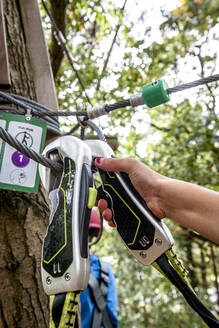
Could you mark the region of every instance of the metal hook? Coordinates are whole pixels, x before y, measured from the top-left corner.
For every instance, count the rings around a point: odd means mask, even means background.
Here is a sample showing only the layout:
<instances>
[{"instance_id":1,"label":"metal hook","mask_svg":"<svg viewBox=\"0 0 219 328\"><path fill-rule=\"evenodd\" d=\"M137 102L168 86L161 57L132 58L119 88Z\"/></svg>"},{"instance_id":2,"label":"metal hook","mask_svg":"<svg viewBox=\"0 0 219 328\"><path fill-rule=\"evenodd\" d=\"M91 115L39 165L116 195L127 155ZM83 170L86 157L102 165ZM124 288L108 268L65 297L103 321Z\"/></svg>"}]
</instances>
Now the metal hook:
<instances>
[{"instance_id":1,"label":"metal hook","mask_svg":"<svg viewBox=\"0 0 219 328\"><path fill-rule=\"evenodd\" d=\"M32 117L31 109L28 108L26 111L25 118L27 121L30 121Z\"/></svg>"}]
</instances>

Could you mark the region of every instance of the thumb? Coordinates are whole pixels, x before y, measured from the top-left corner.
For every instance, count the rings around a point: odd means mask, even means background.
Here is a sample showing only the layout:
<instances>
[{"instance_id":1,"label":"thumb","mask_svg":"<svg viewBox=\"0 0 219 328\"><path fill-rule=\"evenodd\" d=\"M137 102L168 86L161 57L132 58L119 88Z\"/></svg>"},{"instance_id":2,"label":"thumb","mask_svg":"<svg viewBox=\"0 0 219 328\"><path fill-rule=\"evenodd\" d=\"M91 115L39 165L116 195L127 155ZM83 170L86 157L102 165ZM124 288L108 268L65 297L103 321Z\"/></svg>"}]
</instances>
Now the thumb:
<instances>
[{"instance_id":1,"label":"thumb","mask_svg":"<svg viewBox=\"0 0 219 328\"><path fill-rule=\"evenodd\" d=\"M123 172L130 173L134 167L135 166L138 164L138 161L134 159L128 158L102 158L98 157L95 161L95 165L99 168L106 171L113 171L111 172L118 171Z\"/></svg>"}]
</instances>

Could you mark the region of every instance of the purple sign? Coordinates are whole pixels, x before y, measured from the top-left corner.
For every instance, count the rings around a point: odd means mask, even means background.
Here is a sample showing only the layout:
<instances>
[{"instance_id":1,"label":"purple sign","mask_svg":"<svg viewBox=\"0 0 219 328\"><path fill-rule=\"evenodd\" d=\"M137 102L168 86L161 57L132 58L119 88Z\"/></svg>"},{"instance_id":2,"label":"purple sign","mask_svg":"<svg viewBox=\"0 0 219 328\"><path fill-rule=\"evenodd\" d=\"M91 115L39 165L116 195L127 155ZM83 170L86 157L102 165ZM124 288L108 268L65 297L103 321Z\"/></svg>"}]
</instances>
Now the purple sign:
<instances>
[{"instance_id":1,"label":"purple sign","mask_svg":"<svg viewBox=\"0 0 219 328\"><path fill-rule=\"evenodd\" d=\"M22 153L18 151L17 151L13 153L11 158L14 165L21 168L22 167L24 167L28 165L30 160L29 158Z\"/></svg>"}]
</instances>

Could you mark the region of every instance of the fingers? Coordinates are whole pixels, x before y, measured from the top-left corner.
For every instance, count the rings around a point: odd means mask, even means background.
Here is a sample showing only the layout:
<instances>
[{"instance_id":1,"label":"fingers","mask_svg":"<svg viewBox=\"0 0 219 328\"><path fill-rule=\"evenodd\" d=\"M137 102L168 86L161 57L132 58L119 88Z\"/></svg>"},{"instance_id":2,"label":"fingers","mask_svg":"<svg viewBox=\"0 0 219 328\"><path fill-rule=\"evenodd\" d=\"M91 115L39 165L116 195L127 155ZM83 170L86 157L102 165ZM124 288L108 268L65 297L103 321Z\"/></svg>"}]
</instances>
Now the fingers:
<instances>
[{"instance_id":1,"label":"fingers","mask_svg":"<svg viewBox=\"0 0 219 328\"><path fill-rule=\"evenodd\" d=\"M115 227L115 225L112 221L112 212L108 207L107 209L108 204L107 206L107 201L103 199L100 199L98 202L98 207L99 209L102 213L104 219L108 222L109 226L114 227Z\"/></svg>"},{"instance_id":2,"label":"fingers","mask_svg":"<svg viewBox=\"0 0 219 328\"><path fill-rule=\"evenodd\" d=\"M102 212L103 218L107 221L109 226L114 227L116 226L114 222L112 220L112 211L108 208L106 209Z\"/></svg>"},{"instance_id":3,"label":"fingers","mask_svg":"<svg viewBox=\"0 0 219 328\"><path fill-rule=\"evenodd\" d=\"M102 199L101 198L98 202L98 207L101 212L103 212L106 208L107 210L107 207L108 205L106 200Z\"/></svg>"},{"instance_id":4,"label":"fingers","mask_svg":"<svg viewBox=\"0 0 219 328\"><path fill-rule=\"evenodd\" d=\"M108 225L111 227L116 227L115 223L111 220L109 222L108 220Z\"/></svg>"},{"instance_id":5,"label":"fingers","mask_svg":"<svg viewBox=\"0 0 219 328\"><path fill-rule=\"evenodd\" d=\"M129 174L132 172L132 173L137 170L137 171L141 171L142 169L142 163L134 159L128 158L102 158L98 157L95 161L95 165L103 170L107 171L111 171L115 172L116 171L121 172L125 172ZM98 206L104 218L108 223L110 226L115 227L115 225L113 221L112 220L112 211L108 208L107 207L107 202L102 199L98 202Z\"/></svg>"},{"instance_id":6,"label":"fingers","mask_svg":"<svg viewBox=\"0 0 219 328\"><path fill-rule=\"evenodd\" d=\"M112 211L108 208L106 209L102 212L102 214L105 220L109 222L110 220L111 222L112 216Z\"/></svg>"},{"instance_id":7,"label":"fingers","mask_svg":"<svg viewBox=\"0 0 219 328\"><path fill-rule=\"evenodd\" d=\"M98 157L95 161L95 165L99 168L100 168L106 171L117 171L129 173L133 168L134 166L139 165L139 162L137 160L129 158L102 158Z\"/></svg>"}]
</instances>

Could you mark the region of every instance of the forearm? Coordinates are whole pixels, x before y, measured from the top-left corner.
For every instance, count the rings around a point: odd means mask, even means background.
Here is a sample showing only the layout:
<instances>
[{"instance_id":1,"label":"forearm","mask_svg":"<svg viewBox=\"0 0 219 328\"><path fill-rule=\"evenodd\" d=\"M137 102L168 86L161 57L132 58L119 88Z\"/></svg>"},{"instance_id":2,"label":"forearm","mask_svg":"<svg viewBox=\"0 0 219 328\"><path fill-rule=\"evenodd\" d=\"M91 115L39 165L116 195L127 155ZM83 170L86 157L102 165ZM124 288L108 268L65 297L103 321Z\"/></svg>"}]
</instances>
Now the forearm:
<instances>
[{"instance_id":1,"label":"forearm","mask_svg":"<svg viewBox=\"0 0 219 328\"><path fill-rule=\"evenodd\" d=\"M98 158L96 161L96 165L102 169L108 171L116 171L128 173L132 183L135 188L143 198L153 213L159 218L166 217L196 231L207 238L219 244L219 193L185 182L165 177L152 170L137 160L131 159L102 159ZM108 208L104 212L105 217L109 222L113 214ZM107 207L103 205L102 210Z\"/></svg>"},{"instance_id":2,"label":"forearm","mask_svg":"<svg viewBox=\"0 0 219 328\"><path fill-rule=\"evenodd\" d=\"M219 193L210 190L193 184L173 179L165 178L160 181L159 196L162 208L166 217L196 231L202 235L218 244L219 244Z\"/></svg>"}]
</instances>

